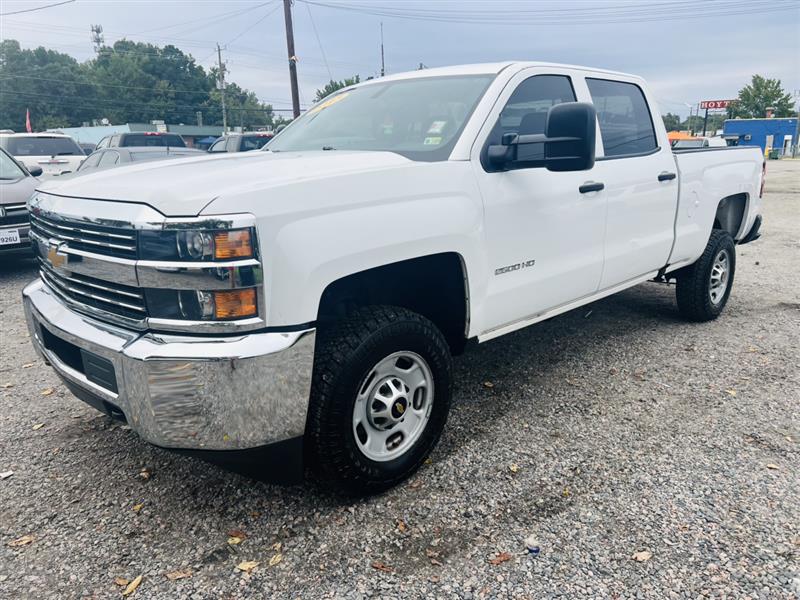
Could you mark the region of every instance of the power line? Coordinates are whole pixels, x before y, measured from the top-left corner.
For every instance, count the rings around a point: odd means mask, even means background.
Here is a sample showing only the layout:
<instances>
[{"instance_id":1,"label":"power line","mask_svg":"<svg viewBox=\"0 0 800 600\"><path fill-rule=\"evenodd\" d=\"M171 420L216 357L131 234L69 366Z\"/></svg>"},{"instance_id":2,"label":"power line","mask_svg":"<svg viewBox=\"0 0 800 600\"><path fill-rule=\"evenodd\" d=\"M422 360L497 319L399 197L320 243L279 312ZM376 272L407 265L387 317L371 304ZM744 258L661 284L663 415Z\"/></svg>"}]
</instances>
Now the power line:
<instances>
[{"instance_id":1,"label":"power line","mask_svg":"<svg viewBox=\"0 0 800 600\"><path fill-rule=\"evenodd\" d=\"M318 43L319 48L329 76L330 80L333 81L333 77L329 66L327 60L315 23L312 15L310 5L306 3L306 6L313 30Z\"/></svg>"},{"instance_id":2,"label":"power line","mask_svg":"<svg viewBox=\"0 0 800 600\"><path fill-rule=\"evenodd\" d=\"M729 16L758 14L782 11L796 6L793 0L781 4L781 0L770 0L768 4L756 4L755 0L719 0L700 4L688 3L691 7L691 13L680 10L680 4L648 5L561 9L513 10L486 12L459 8L458 12L429 9L412 9L389 7L373 4L338 4L317 0L297 0L317 6L384 17L423 21L469 24L520 25L564 25L631 23L725 17Z\"/></svg>"},{"instance_id":3,"label":"power line","mask_svg":"<svg viewBox=\"0 0 800 600\"><path fill-rule=\"evenodd\" d=\"M142 90L163 94L176 93L203 94L210 94L211 90L200 89L192 90L171 88L155 90L153 86L129 86L125 85L101 83L89 81L84 81L60 79L25 75L10 74L4 73L0 75L0 81L4 78L10 78L32 80L37 80L69 84L83 86L92 86L109 87L117 89ZM278 100L272 99L261 99L262 102L271 103L291 103L286 99Z\"/></svg>"},{"instance_id":4,"label":"power line","mask_svg":"<svg viewBox=\"0 0 800 600\"><path fill-rule=\"evenodd\" d=\"M111 106L105 108L121 107L119 105L137 106L154 110L162 110L159 108L150 107L134 100L127 101L123 100L97 99L83 96L44 94L29 92L23 92L0 89L0 94L23 96L32 96L59 100L59 104L68 103L65 105L86 107L86 102L80 102L76 104L67 104L72 100L89 100L95 103L110 104ZM262 112L292 112L293 108L277 108L270 106L262 108L232 107L227 108L228 111ZM170 111L177 114L178 110L217 110L217 107L208 105L172 105L164 111ZM66 101L62 103L62 99L66 99Z\"/></svg>"},{"instance_id":5,"label":"power line","mask_svg":"<svg viewBox=\"0 0 800 600\"><path fill-rule=\"evenodd\" d=\"M60 2L51 4L38 7L3 13L0 13L0 16L7 16L38 11L49 8L63 5L75 2L75 0L67 0Z\"/></svg>"}]
</instances>

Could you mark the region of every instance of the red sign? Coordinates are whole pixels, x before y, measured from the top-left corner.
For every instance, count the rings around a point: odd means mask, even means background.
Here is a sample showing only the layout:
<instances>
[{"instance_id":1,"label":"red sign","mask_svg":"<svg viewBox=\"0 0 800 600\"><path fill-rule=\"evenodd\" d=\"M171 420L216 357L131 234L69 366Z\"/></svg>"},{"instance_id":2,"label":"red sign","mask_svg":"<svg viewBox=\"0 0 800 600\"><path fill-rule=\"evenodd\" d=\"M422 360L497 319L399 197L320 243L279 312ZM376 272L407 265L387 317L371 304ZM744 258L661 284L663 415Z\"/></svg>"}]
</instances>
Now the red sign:
<instances>
[{"instance_id":1,"label":"red sign","mask_svg":"<svg viewBox=\"0 0 800 600\"><path fill-rule=\"evenodd\" d=\"M700 108L703 109L713 110L716 109L726 109L735 100L707 100L700 102Z\"/></svg>"}]
</instances>

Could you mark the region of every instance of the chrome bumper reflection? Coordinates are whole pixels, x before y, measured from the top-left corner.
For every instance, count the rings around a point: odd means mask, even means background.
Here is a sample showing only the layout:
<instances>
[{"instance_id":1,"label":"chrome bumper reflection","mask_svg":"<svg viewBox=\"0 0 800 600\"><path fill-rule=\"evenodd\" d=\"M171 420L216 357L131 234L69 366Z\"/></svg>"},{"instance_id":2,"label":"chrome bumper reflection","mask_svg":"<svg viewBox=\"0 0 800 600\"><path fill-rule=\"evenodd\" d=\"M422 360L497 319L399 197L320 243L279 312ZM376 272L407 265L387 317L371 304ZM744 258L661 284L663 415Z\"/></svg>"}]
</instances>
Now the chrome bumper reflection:
<instances>
[{"instance_id":1,"label":"chrome bumper reflection","mask_svg":"<svg viewBox=\"0 0 800 600\"><path fill-rule=\"evenodd\" d=\"M315 340L314 329L284 333L258 333L228 337L195 337L135 332L97 321L68 309L39 279L23 290L26 317L33 342L38 352L50 362L60 376L91 395L114 405L124 412L130 426L146 440L161 447L218 450L252 448L302 435L305 429ZM43 346L41 326L60 339L112 362L116 375L118 392L114 393L88 380L83 373L68 365L54 352Z\"/></svg>"}]
</instances>

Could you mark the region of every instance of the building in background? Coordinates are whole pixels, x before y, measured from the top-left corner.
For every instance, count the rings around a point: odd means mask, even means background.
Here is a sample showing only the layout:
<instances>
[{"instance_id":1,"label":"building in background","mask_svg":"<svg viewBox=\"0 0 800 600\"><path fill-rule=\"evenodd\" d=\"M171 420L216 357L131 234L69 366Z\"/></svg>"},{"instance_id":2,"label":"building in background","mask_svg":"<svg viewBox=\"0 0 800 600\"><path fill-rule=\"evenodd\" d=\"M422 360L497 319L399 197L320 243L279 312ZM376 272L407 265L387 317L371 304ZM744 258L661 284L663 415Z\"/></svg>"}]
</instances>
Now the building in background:
<instances>
[{"instance_id":1,"label":"building in background","mask_svg":"<svg viewBox=\"0 0 800 600\"><path fill-rule=\"evenodd\" d=\"M783 156L791 156L793 147L797 142L796 138L798 121L796 117L788 118L736 119L729 119L724 122L723 136L729 144L738 145L759 145L764 153L771 149L778 151Z\"/></svg>"},{"instance_id":2,"label":"building in background","mask_svg":"<svg viewBox=\"0 0 800 600\"><path fill-rule=\"evenodd\" d=\"M129 123L121 125L104 125L60 128L46 130L50 132L61 132L68 135L80 144L91 144L95 145L106 136L118 133L156 132L163 132L175 133L182 136L188 147L203 147L202 140L209 138L215 139L222 135L222 126L204 126L177 124L166 124L158 122L153 124L141 123Z\"/></svg>"}]
</instances>

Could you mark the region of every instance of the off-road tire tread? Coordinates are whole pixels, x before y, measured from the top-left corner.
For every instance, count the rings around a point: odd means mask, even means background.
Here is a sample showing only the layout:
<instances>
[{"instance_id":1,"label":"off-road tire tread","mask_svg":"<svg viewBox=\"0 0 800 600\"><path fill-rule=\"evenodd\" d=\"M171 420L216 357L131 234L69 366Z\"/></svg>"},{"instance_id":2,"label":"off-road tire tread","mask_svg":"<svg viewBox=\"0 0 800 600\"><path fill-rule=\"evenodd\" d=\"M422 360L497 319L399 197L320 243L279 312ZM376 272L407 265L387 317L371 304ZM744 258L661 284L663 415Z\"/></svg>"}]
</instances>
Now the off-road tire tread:
<instances>
[{"instance_id":1,"label":"off-road tire tread","mask_svg":"<svg viewBox=\"0 0 800 600\"><path fill-rule=\"evenodd\" d=\"M735 266L735 247L733 239L728 232L720 229L713 229L706 247L703 253L696 262L677 271L676 276L677 281L676 292L677 303L680 312L688 321L703 322L715 319L720 315L727 302L734 282ZM711 266L716 255L726 244L730 248L730 269L728 289L722 301L716 305L711 302L708 292L708 285Z\"/></svg>"},{"instance_id":2,"label":"off-road tire tread","mask_svg":"<svg viewBox=\"0 0 800 600\"><path fill-rule=\"evenodd\" d=\"M316 348L306 432L306 461L317 481L330 490L351 495L367 495L377 493L394 486L419 468L438 441L445 423L451 395L452 360L446 340L436 326L423 316L403 308L390 306L370 306L356 309L348 316L319 329ZM405 330L423 334L432 349L445 363L446 382L436 382L434 407L445 412L438 422L434 422L433 414L415 450L417 458L408 469L394 477L377 481L368 477L355 464L342 441L345 434L337 424L343 410L350 410L337 395L337 386L345 384L338 378L361 352L365 352L365 343L373 343L383 335L390 335Z\"/></svg>"}]
</instances>

